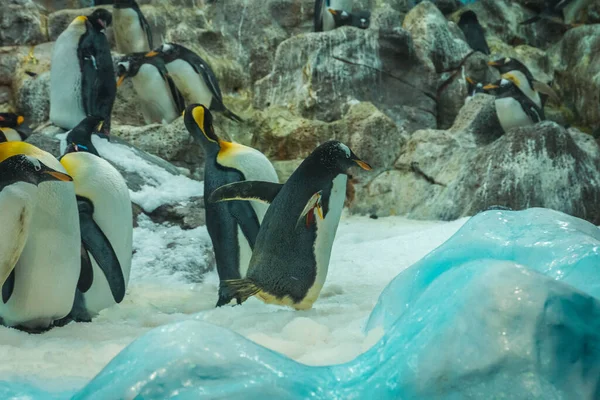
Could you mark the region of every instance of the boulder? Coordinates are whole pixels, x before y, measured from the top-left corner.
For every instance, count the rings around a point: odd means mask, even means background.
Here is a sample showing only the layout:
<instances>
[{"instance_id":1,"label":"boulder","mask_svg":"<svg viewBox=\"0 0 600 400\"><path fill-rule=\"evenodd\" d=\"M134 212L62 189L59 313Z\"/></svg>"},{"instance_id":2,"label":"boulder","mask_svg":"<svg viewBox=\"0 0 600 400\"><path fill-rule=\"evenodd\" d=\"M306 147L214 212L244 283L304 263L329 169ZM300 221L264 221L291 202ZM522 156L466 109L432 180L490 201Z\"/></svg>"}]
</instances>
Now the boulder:
<instances>
[{"instance_id":1,"label":"boulder","mask_svg":"<svg viewBox=\"0 0 600 400\"><path fill-rule=\"evenodd\" d=\"M46 17L43 13L43 8L35 2L31 0L9 0L3 2L0 11L0 46L27 45L33 45L48 41L47 26L47 22Z\"/></svg>"}]
</instances>

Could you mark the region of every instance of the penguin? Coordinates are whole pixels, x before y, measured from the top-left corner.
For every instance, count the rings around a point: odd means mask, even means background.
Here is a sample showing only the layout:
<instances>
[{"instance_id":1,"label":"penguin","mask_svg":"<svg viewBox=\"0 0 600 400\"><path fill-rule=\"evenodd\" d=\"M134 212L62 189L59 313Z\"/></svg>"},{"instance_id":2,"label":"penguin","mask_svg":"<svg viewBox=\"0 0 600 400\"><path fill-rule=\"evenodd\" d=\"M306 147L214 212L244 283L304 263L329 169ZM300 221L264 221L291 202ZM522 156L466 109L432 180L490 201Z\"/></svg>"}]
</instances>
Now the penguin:
<instances>
[{"instance_id":1,"label":"penguin","mask_svg":"<svg viewBox=\"0 0 600 400\"><path fill-rule=\"evenodd\" d=\"M91 134L97 134L101 131L104 121L102 117L90 116L84 119L75 127L67 133L65 140L60 142L60 153L64 155L69 152L78 151L85 151L99 157L100 156L91 139Z\"/></svg>"},{"instance_id":2,"label":"penguin","mask_svg":"<svg viewBox=\"0 0 600 400\"><path fill-rule=\"evenodd\" d=\"M68 146L60 160L66 171L73 179L77 201L81 239L81 268L72 310L67 319L78 321L89 321L102 310L122 301L125 295L129 279L132 255L132 234L133 230L131 200L126 182L120 173L108 162L99 156L92 144L92 135L102 121L96 117L88 117L86 125L81 124L67 135Z\"/></svg>"},{"instance_id":3,"label":"penguin","mask_svg":"<svg viewBox=\"0 0 600 400\"><path fill-rule=\"evenodd\" d=\"M578 21L584 21L587 17L586 9L591 5L593 0L544 0L543 2L541 11L533 17L521 22L520 25L530 24L538 21L544 19L556 20L568 25L573 25Z\"/></svg>"},{"instance_id":4,"label":"penguin","mask_svg":"<svg viewBox=\"0 0 600 400\"><path fill-rule=\"evenodd\" d=\"M349 14L353 9L354 0L315 0L314 17L314 32L330 31L336 28L334 14L326 11L329 9L346 11Z\"/></svg>"},{"instance_id":5,"label":"penguin","mask_svg":"<svg viewBox=\"0 0 600 400\"><path fill-rule=\"evenodd\" d=\"M371 13L368 11L358 11L350 13L344 10L335 10L330 8L328 11L331 15L333 15L335 27L336 28L347 25L356 27L362 29L367 29L370 25L370 19Z\"/></svg>"},{"instance_id":6,"label":"penguin","mask_svg":"<svg viewBox=\"0 0 600 400\"><path fill-rule=\"evenodd\" d=\"M103 31L111 24L112 18L111 13L104 9L97 9L88 16L78 16L57 39L54 45L51 62L50 93L50 119L53 124L65 129L71 129L88 115L99 115L105 119L104 130L105 135L110 132L110 117L116 94L116 85L112 58L110 52L110 46Z\"/></svg>"},{"instance_id":7,"label":"penguin","mask_svg":"<svg viewBox=\"0 0 600 400\"><path fill-rule=\"evenodd\" d=\"M496 114L505 133L515 127L531 125L541 121L545 120L543 109L530 99L521 89L521 80L516 78L511 72L503 75L505 78L501 79L499 83L493 84L488 84L482 88L487 91L493 90L496 97L495 102Z\"/></svg>"},{"instance_id":8,"label":"penguin","mask_svg":"<svg viewBox=\"0 0 600 400\"><path fill-rule=\"evenodd\" d=\"M115 36L116 48L119 53L126 54L140 52L148 52L154 48L152 34L150 27L140 8L135 0L116 0L113 7L113 14L114 20L113 29Z\"/></svg>"},{"instance_id":9,"label":"penguin","mask_svg":"<svg viewBox=\"0 0 600 400\"><path fill-rule=\"evenodd\" d=\"M15 141L20 141L25 140L28 136L26 132L29 129L24 129L23 122L24 124L24 117L20 115L12 113L0 113L0 142Z\"/></svg>"},{"instance_id":10,"label":"penguin","mask_svg":"<svg viewBox=\"0 0 600 400\"><path fill-rule=\"evenodd\" d=\"M212 123L212 115L206 106L199 104L189 105L184 114L184 122L189 132L203 147L205 154L205 170L204 183L206 224L214 249L220 282L245 277L260 225L267 208L265 204L244 202L218 203L208 202L208 197L215 189L227 184L247 180L260 180L276 185L278 181L276 171L268 159L259 151L243 145L222 140L216 136ZM228 304L233 298L223 294L220 288L216 307Z\"/></svg>"},{"instance_id":11,"label":"penguin","mask_svg":"<svg viewBox=\"0 0 600 400\"><path fill-rule=\"evenodd\" d=\"M36 185L20 180L9 174L1 177L3 187L0 193L0 216L5 240L1 246L8 246L9 240L17 243L15 253L0 251L5 260L9 258L11 262L2 264L0 276L2 287L2 300L0 304L0 319L3 325L34 332L42 331L51 327L53 322L66 316L70 311L73 303L80 270L79 251L72 251L80 247L80 233L74 185L71 178L58 160L48 153L28 143L15 141L0 143L0 163L14 156L25 157L38 173L49 175L57 179ZM30 167L22 166L24 171Z\"/></svg>"},{"instance_id":12,"label":"penguin","mask_svg":"<svg viewBox=\"0 0 600 400\"><path fill-rule=\"evenodd\" d=\"M254 294L266 303L290 306L298 310L310 309L318 297L326 278L332 247L345 199L348 169L357 165L366 170L371 170L370 166L355 155L347 145L337 141L328 141L315 149L301 164L283 185L273 183L250 181L234 183L219 188L210 195L209 202L250 199L271 202L258 234L246 278L221 281L221 292L228 298L237 298L241 303Z\"/></svg>"},{"instance_id":13,"label":"penguin","mask_svg":"<svg viewBox=\"0 0 600 400\"><path fill-rule=\"evenodd\" d=\"M185 105L183 97L168 73L163 60L159 57L155 57L154 51L147 53L135 53L125 56L118 64L118 77L117 86L120 86L126 77L131 77L133 85L141 103L142 113L146 124L157 123L167 124L179 117L184 109Z\"/></svg>"},{"instance_id":14,"label":"penguin","mask_svg":"<svg viewBox=\"0 0 600 400\"><path fill-rule=\"evenodd\" d=\"M478 51L489 56L490 52L486 39L484 31L478 20L477 16L474 11L468 10L461 14L458 25L463 32L465 36L467 43L474 51Z\"/></svg>"},{"instance_id":15,"label":"penguin","mask_svg":"<svg viewBox=\"0 0 600 400\"><path fill-rule=\"evenodd\" d=\"M214 112L221 112L225 116L230 119L237 122L243 122L241 118L232 112L224 105L221 91L216 77L209 64L194 52L181 45L173 43L165 43L158 48L155 52L150 53L156 56L159 56L163 59L169 74L173 79L177 87L182 93L187 104L199 103L204 105Z\"/></svg>"}]
</instances>

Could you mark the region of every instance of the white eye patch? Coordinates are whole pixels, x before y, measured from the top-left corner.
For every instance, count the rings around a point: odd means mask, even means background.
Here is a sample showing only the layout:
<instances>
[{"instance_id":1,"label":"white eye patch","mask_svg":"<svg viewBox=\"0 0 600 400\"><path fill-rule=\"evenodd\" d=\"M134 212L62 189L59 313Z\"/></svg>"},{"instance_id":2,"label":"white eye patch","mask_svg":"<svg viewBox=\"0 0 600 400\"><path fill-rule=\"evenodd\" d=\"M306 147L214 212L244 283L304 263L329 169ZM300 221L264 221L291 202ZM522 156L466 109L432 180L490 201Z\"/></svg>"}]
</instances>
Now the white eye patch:
<instances>
[{"instance_id":1,"label":"white eye patch","mask_svg":"<svg viewBox=\"0 0 600 400\"><path fill-rule=\"evenodd\" d=\"M338 144L338 145L340 149L342 149L345 153L347 158L350 158L351 154L351 152L349 148L345 144L341 143Z\"/></svg>"},{"instance_id":2,"label":"white eye patch","mask_svg":"<svg viewBox=\"0 0 600 400\"><path fill-rule=\"evenodd\" d=\"M162 47L162 51L164 52L168 52L172 50L173 48L174 47L170 44L163 44Z\"/></svg>"},{"instance_id":3,"label":"white eye patch","mask_svg":"<svg viewBox=\"0 0 600 400\"><path fill-rule=\"evenodd\" d=\"M42 167L41 168L41 164L39 160L33 157L29 156L26 155L25 157L34 167L35 171L40 171Z\"/></svg>"},{"instance_id":4,"label":"white eye patch","mask_svg":"<svg viewBox=\"0 0 600 400\"><path fill-rule=\"evenodd\" d=\"M120 62L118 65L123 67L126 71L129 71L130 66L130 62L128 61L123 61L125 62Z\"/></svg>"}]
</instances>

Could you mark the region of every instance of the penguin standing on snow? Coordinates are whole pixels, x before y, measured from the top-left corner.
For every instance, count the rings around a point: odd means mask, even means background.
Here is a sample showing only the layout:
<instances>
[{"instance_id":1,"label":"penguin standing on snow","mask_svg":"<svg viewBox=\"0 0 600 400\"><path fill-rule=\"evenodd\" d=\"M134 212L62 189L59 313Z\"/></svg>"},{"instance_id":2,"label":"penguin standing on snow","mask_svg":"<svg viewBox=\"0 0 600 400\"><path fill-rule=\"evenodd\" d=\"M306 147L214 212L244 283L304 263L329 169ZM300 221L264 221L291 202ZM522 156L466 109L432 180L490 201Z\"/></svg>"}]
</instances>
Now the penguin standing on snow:
<instances>
[{"instance_id":1,"label":"penguin standing on snow","mask_svg":"<svg viewBox=\"0 0 600 400\"><path fill-rule=\"evenodd\" d=\"M117 50L119 53L126 54L140 52L147 52L154 48L151 29L139 6L135 0L116 0L113 7L113 13L114 21L113 28Z\"/></svg>"},{"instance_id":2,"label":"penguin standing on snow","mask_svg":"<svg viewBox=\"0 0 600 400\"><path fill-rule=\"evenodd\" d=\"M92 135L102 121L96 117L88 117L87 124L79 126L67 135L68 146L60 161L73 180L78 207L81 238L81 269L72 311L68 318L78 321L89 321L103 309L119 303L123 300L127 286L131 267L132 247L132 212L129 191L124 178L110 163L98 156L92 142Z\"/></svg>"},{"instance_id":3,"label":"penguin standing on snow","mask_svg":"<svg viewBox=\"0 0 600 400\"><path fill-rule=\"evenodd\" d=\"M156 57L156 52L150 52L145 54L141 53L137 53L131 54L123 58L118 64L118 78L117 87L121 84L126 77L130 77L141 104L143 116L146 124L157 123L167 124L179 117L184 109L185 105L183 97L168 73L163 60L159 57Z\"/></svg>"},{"instance_id":4,"label":"penguin standing on snow","mask_svg":"<svg viewBox=\"0 0 600 400\"><path fill-rule=\"evenodd\" d=\"M98 9L88 16L78 16L57 39L53 48L51 64L50 99L50 120L56 125L65 129L71 129L88 115L97 115L105 118L104 133L108 134L110 130L110 117L116 94L116 83L114 77L114 69L108 41L103 31L111 24L112 18L111 13L104 9Z\"/></svg>"},{"instance_id":5,"label":"penguin standing on snow","mask_svg":"<svg viewBox=\"0 0 600 400\"><path fill-rule=\"evenodd\" d=\"M12 326L31 331L46 330L57 320L67 315L72 307L80 269L79 249L80 245L80 235L74 186L60 162L50 154L26 142L0 142L0 162L20 161L16 170L11 166L0 175L1 188L0 195L0 222L3 227L4 239L0 245L0 256L3 260L0 266L0 283L2 287L2 300L0 304L0 320L6 326ZM29 176L26 180L22 174ZM35 182L43 182L36 186Z\"/></svg>"},{"instance_id":6,"label":"penguin standing on snow","mask_svg":"<svg viewBox=\"0 0 600 400\"><path fill-rule=\"evenodd\" d=\"M478 51L489 56L490 52L486 39L484 31L478 20L477 16L474 11L468 10L461 14L458 25L463 32L465 36L467 43L474 51Z\"/></svg>"},{"instance_id":7,"label":"penguin standing on snow","mask_svg":"<svg viewBox=\"0 0 600 400\"><path fill-rule=\"evenodd\" d=\"M158 55L163 59L169 74L173 79L177 87L182 93L187 104L199 103L204 105L214 112L220 112L229 119L238 122L243 120L225 107L223 101L222 94L216 76L208 64L199 56L194 52L181 45L170 43L165 43L158 48L157 52L150 53Z\"/></svg>"},{"instance_id":8,"label":"penguin standing on snow","mask_svg":"<svg viewBox=\"0 0 600 400\"><path fill-rule=\"evenodd\" d=\"M331 8L327 11L332 15L333 15L335 27L336 28L343 26L351 26L356 27L362 29L367 29L370 25L370 19L371 13L368 11L364 11L348 12L344 10L336 10Z\"/></svg>"},{"instance_id":9,"label":"penguin standing on snow","mask_svg":"<svg viewBox=\"0 0 600 400\"><path fill-rule=\"evenodd\" d=\"M348 13L352 13L354 0L315 0L314 17L314 28L315 32L329 31L335 29L336 25L333 13L328 12L328 8L339 11L345 11Z\"/></svg>"},{"instance_id":10,"label":"penguin standing on snow","mask_svg":"<svg viewBox=\"0 0 600 400\"><path fill-rule=\"evenodd\" d=\"M20 141L25 140L28 136L23 128L24 117L13 113L0 113L0 142L15 141Z\"/></svg>"},{"instance_id":11,"label":"penguin standing on snow","mask_svg":"<svg viewBox=\"0 0 600 400\"><path fill-rule=\"evenodd\" d=\"M315 149L294 172L284 185L251 181L229 184L218 189L211 195L209 201L240 200L259 200L271 202L259 231L246 278L221 282L221 292L228 298L237 298L242 302L254 294L266 303L290 306L296 309L309 309L318 297L326 278L332 245L339 222L346 194L347 174L349 168L357 165L366 170L371 170L370 166L359 158L345 145L337 141L329 141Z\"/></svg>"},{"instance_id":12,"label":"penguin standing on snow","mask_svg":"<svg viewBox=\"0 0 600 400\"><path fill-rule=\"evenodd\" d=\"M258 180L277 185L278 179L274 168L268 159L259 151L242 145L221 140L216 136L212 124L212 115L204 105L194 104L187 107L184 116L185 125L192 136L201 143L206 155L204 184L206 223L215 253L218 273L221 282L245 277L260 225L267 208L264 204L244 202L218 203L208 202L208 195L223 185L246 180ZM220 288L217 307L227 304L233 299L239 297L224 295Z\"/></svg>"}]
</instances>

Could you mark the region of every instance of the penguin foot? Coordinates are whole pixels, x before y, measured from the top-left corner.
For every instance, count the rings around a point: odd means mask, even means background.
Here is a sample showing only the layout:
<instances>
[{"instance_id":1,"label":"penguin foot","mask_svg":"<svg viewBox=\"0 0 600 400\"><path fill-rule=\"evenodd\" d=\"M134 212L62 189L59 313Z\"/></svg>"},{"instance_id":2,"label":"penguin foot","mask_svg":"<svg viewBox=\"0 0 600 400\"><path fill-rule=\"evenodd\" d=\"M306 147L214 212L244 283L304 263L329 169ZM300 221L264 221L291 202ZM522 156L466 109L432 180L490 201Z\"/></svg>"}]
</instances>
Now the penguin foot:
<instances>
[{"instance_id":1,"label":"penguin foot","mask_svg":"<svg viewBox=\"0 0 600 400\"><path fill-rule=\"evenodd\" d=\"M240 305L250 297L255 295L262 290L250 279L246 278L247 279L234 279L221 281L219 291L219 299L229 299L226 304L230 301L235 298Z\"/></svg>"}]
</instances>

